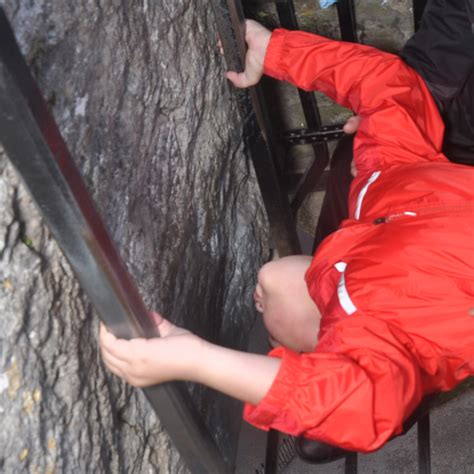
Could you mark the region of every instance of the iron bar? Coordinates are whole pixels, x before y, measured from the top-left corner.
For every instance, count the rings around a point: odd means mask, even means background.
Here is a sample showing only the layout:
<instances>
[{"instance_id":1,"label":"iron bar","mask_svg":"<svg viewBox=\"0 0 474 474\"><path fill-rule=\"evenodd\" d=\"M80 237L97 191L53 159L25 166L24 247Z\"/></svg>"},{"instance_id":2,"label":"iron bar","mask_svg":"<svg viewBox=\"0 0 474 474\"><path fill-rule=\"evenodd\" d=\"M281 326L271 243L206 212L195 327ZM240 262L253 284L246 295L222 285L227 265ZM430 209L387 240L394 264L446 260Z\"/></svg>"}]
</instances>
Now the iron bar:
<instances>
[{"instance_id":1,"label":"iron bar","mask_svg":"<svg viewBox=\"0 0 474 474\"><path fill-rule=\"evenodd\" d=\"M55 122L21 54L6 16L0 7L0 140L10 160L24 180L44 219L69 262L82 287L88 295L101 319L116 336L127 338L138 336L149 337L158 335L138 291L116 249L95 207L82 178L63 140ZM143 390L149 401L192 473L230 473L231 469L227 466L193 405L188 392L179 384L164 384Z\"/></svg>"},{"instance_id":2,"label":"iron bar","mask_svg":"<svg viewBox=\"0 0 474 474\"><path fill-rule=\"evenodd\" d=\"M278 470L278 454L280 443L280 432L272 429L268 431L266 448L265 459L265 467L264 474L277 474Z\"/></svg>"},{"instance_id":3,"label":"iron bar","mask_svg":"<svg viewBox=\"0 0 474 474\"><path fill-rule=\"evenodd\" d=\"M418 449L418 474L431 474L431 467L430 444L430 418L429 411L418 420L417 427Z\"/></svg>"},{"instance_id":4,"label":"iron bar","mask_svg":"<svg viewBox=\"0 0 474 474\"><path fill-rule=\"evenodd\" d=\"M341 36L341 40L351 42L358 43L357 34L357 29L355 12L354 1L352 0L339 0L336 4L337 11L339 22Z\"/></svg>"},{"instance_id":5,"label":"iron bar","mask_svg":"<svg viewBox=\"0 0 474 474\"><path fill-rule=\"evenodd\" d=\"M356 452L349 452L345 457L345 465L344 474L357 474L358 470L358 453Z\"/></svg>"},{"instance_id":6,"label":"iron bar","mask_svg":"<svg viewBox=\"0 0 474 474\"><path fill-rule=\"evenodd\" d=\"M314 160L310 168L305 173L297 186L297 191L291 203L291 206L294 212L301 206L306 195L314 189L314 184L321 176L329 160L329 156L323 156L323 161ZM336 5L341 33L341 39L345 41L357 42L357 35L355 11L353 0L339 0ZM318 127L307 127L310 128L318 128L322 125Z\"/></svg>"},{"instance_id":7,"label":"iron bar","mask_svg":"<svg viewBox=\"0 0 474 474\"><path fill-rule=\"evenodd\" d=\"M329 162L329 153L326 142L312 141L313 146L314 158L310 165L297 185L294 197L291 203L292 211L296 212L303 202L308 193L313 191L323 172ZM308 129L317 130L322 127L321 119L316 99L313 92L309 92L298 89L299 98L301 103L306 123ZM295 8L292 0L276 0L276 7L281 26L287 29L294 30L299 29Z\"/></svg>"},{"instance_id":8,"label":"iron bar","mask_svg":"<svg viewBox=\"0 0 474 474\"><path fill-rule=\"evenodd\" d=\"M235 91L244 121L243 137L253 163L269 222L270 232L274 247L278 250L280 256L300 254L300 246L292 213L287 198L280 181L280 173L282 165L282 152L275 138L268 115L260 85L257 84L248 91ZM246 53L244 14L240 0L212 0L211 4L213 9L228 69L242 72Z\"/></svg>"}]
</instances>

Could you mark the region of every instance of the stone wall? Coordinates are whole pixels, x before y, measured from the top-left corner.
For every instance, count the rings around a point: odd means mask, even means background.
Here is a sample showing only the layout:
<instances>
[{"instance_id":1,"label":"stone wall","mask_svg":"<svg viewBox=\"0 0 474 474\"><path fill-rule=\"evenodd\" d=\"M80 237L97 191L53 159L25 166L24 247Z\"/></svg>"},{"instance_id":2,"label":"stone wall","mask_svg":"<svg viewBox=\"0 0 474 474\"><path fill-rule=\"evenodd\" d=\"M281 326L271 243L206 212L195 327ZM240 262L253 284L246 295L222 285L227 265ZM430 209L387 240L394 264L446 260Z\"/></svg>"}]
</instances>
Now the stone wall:
<instances>
[{"instance_id":1,"label":"stone wall","mask_svg":"<svg viewBox=\"0 0 474 474\"><path fill-rule=\"evenodd\" d=\"M215 46L217 36L211 9L206 1L178 0L173 1L89 0L66 2L59 0L0 0L12 23L22 49L95 200L148 306L211 340L243 349L254 317L251 301L255 274L266 253L266 223L253 173L241 141L241 125L232 91L222 75L223 65ZM147 472L184 473L187 469L140 392L129 388L104 371L96 347L97 318L4 154L0 153L0 472L13 473ZM190 387L195 401L226 459L232 464L240 418L238 404L201 387Z\"/></svg>"}]
</instances>

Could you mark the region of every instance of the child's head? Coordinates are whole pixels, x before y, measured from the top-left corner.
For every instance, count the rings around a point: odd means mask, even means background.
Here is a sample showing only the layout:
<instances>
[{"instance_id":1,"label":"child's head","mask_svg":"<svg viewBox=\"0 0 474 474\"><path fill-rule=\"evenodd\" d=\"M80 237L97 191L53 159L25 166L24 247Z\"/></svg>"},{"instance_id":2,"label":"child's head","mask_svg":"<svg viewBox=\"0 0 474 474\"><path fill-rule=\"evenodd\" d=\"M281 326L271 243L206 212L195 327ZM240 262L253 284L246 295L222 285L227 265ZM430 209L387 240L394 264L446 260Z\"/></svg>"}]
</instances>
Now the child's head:
<instances>
[{"instance_id":1,"label":"child's head","mask_svg":"<svg viewBox=\"0 0 474 474\"><path fill-rule=\"evenodd\" d=\"M320 314L316 305L309 295L304 277L306 271L311 261L311 257L305 256L291 256L267 263L260 269L254 297L257 310L262 313L265 326L269 332L272 343L283 345L297 351L312 351L316 345L319 329Z\"/></svg>"}]
</instances>

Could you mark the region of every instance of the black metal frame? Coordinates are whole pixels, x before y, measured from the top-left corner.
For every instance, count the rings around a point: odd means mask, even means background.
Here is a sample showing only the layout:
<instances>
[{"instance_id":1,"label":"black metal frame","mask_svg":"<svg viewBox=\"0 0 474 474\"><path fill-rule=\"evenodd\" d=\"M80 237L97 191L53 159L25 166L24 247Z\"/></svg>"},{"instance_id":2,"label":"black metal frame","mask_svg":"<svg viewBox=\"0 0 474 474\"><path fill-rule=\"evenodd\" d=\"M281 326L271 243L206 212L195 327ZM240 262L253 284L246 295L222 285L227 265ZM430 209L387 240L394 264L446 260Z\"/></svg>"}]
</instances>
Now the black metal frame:
<instances>
[{"instance_id":1,"label":"black metal frame","mask_svg":"<svg viewBox=\"0 0 474 474\"><path fill-rule=\"evenodd\" d=\"M126 338L158 336L155 326L148 316L147 310L96 209L79 172L73 161L54 120L20 52L7 18L0 7L0 140L10 160L24 180L44 219L69 262L82 287L88 295L103 322L118 336ZM177 384L165 384L145 389L145 395L192 473L206 474L211 472L230 473L231 469L223 459L197 411L185 387Z\"/></svg>"},{"instance_id":2,"label":"black metal frame","mask_svg":"<svg viewBox=\"0 0 474 474\"><path fill-rule=\"evenodd\" d=\"M419 474L431 474L431 463L430 440L430 416L428 411L417 423L417 430L418 452L418 470Z\"/></svg>"},{"instance_id":3,"label":"black metal frame","mask_svg":"<svg viewBox=\"0 0 474 474\"><path fill-rule=\"evenodd\" d=\"M291 204L293 211L296 212L302 204L306 196L313 190L315 186L329 162L329 153L327 145L324 141L315 141L310 142L313 144L314 158L311 164L297 185ZM306 123L308 132L318 133L322 126L318 105L315 97L312 92L308 92L298 89L298 93ZM292 0L276 0L275 4L281 27L291 30L297 30L299 27L294 6ZM294 144L290 141L290 145ZM300 140L299 144L303 142Z\"/></svg>"},{"instance_id":4,"label":"black metal frame","mask_svg":"<svg viewBox=\"0 0 474 474\"><path fill-rule=\"evenodd\" d=\"M357 29L355 12L354 1L352 0L339 0L336 4L337 11L339 23L340 28L341 40L351 42L358 43L357 34Z\"/></svg>"},{"instance_id":5,"label":"black metal frame","mask_svg":"<svg viewBox=\"0 0 474 474\"><path fill-rule=\"evenodd\" d=\"M254 166L268 218L273 246L277 249L280 256L299 254L301 250L294 220L282 181L282 175L284 167L283 150L280 143L275 137L260 85L256 85L248 91L241 91L235 92L244 122L243 136ZM227 65L230 70L242 71L245 60L246 47L244 35L244 13L240 0L210 0L213 9Z\"/></svg>"}]
</instances>

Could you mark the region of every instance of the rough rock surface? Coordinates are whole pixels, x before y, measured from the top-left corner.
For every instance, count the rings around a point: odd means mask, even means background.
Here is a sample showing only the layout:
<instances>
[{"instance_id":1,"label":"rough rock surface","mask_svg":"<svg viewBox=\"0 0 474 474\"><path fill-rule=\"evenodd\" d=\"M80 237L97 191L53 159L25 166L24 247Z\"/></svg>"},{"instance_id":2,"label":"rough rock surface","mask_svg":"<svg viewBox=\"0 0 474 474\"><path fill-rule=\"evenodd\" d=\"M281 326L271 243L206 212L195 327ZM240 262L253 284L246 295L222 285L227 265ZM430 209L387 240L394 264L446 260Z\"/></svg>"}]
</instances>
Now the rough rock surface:
<instances>
[{"instance_id":1,"label":"rough rock surface","mask_svg":"<svg viewBox=\"0 0 474 474\"><path fill-rule=\"evenodd\" d=\"M251 295L256 271L265 254L266 223L253 172L242 144L240 121L233 95L222 74L222 61L215 47L217 33L209 3L189 0L161 1L106 0L67 2L57 0L0 0L12 23L22 49L95 200L147 304L207 338L236 348L244 348L254 316ZM186 473L185 465L139 391L131 390L103 371L95 342L97 318L11 166L4 153L0 153L0 454L0 471L42 473L65 472ZM238 404L200 387L190 387L195 401L226 459L232 464L240 416Z\"/></svg>"}]
</instances>

